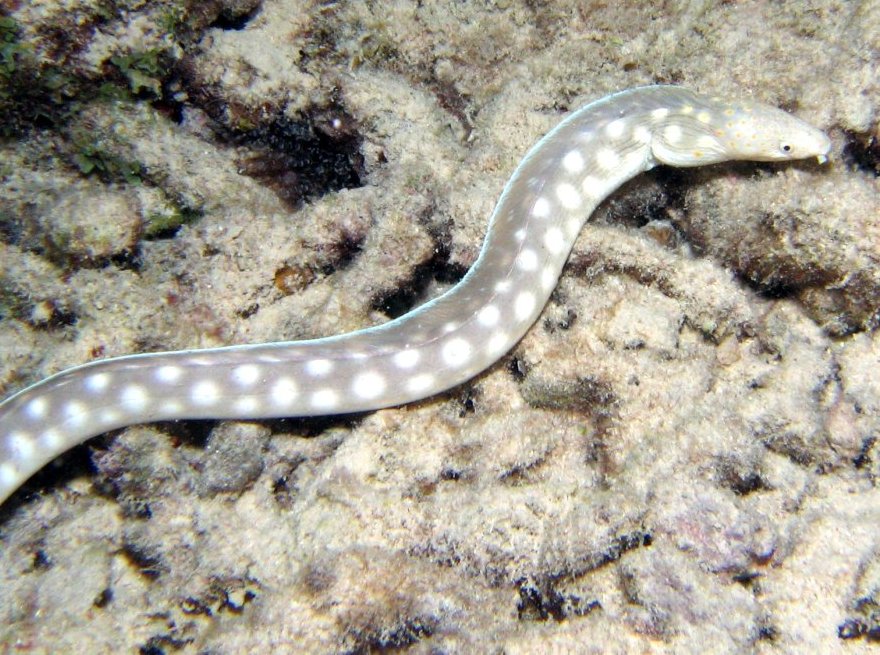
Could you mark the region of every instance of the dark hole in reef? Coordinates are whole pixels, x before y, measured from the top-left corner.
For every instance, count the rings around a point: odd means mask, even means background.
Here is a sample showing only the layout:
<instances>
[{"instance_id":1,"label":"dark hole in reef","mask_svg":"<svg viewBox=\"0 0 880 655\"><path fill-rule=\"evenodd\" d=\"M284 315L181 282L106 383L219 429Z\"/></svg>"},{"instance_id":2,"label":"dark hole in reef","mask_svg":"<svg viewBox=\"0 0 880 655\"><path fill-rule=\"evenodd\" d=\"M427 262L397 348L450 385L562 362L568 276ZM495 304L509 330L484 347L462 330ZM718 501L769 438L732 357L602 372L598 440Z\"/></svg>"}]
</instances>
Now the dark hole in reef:
<instances>
[{"instance_id":1,"label":"dark hole in reef","mask_svg":"<svg viewBox=\"0 0 880 655\"><path fill-rule=\"evenodd\" d=\"M123 270L138 271L143 267L143 253L139 245L132 248L123 250L110 256L109 262L119 269Z\"/></svg>"},{"instance_id":2,"label":"dark hole in reef","mask_svg":"<svg viewBox=\"0 0 880 655\"><path fill-rule=\"evenodd\" d=\"M49 298L41 300L34 298L31 303L18 305L14 308L12 313L17 314L36 330L43 330L52 331L75 325L78 320L78 316L70 307L65 304L66 301L53 298Z\"/></svg>"},{"instance_id":3,"label":"dark hole in reef","mask_svg":"<svg viewBox=\"0 0 880 655\"><path fill-rule=\"evenodd\" d=\"M258 3L252 8L241 13L236 13L230 8L226 8L221 11L213 22L210 23L209 27L229 31L242 31L248 24L260 11L261 5Z\"/></svg>"},{"instance_id":4,"label":"dark hole in reef","mask_svg":"<svg viewBox=\"0 0 880 655\"><path fill-rule=\"evenodd\" d=\"M848 640L860 638L866 635L868 629L863 621L856 619L846 619L843 623L838 626L838 637L842 640Z\"/></svg>"},{"instance_id":5,"label":"dark hole in reef","mask_svg":"<svg viewBox=\"0 0 880 655\"><path fill-rule=\"evenodd\" d=\"M255 592L248 590L245 591L242 602L238 602L233 600L229 593L229 590L220 588L219 592L222 598L220 609L224 609L236 614L241 614L244 610L246 605L252 601L257 597Z\"/></svg>"},{"instance_id":6,"label":"dark hole in reef","mask_svg":"<svg viewBox=\"0 0 880 655\"><path fill-rule=\"evenodd\" d=\"M156 422L156 426L172 438L175 447L185 444L195 448L204 449L212 431L220 421L205 419L187 419Z\"/></svg>"},{"instance_id":7,"label":"dark hole in reef","mask_svg":"<svg viewBox=\"0 0 880 655\"><path fill-rule=\"evenodd\" d=\"M566 311L564 316L554 318L550 316L543 321L543 328L549 333L553 333L559 330L565 331L571 328L576 321L578 316L576 310L569 308Z\"/></svg>"},{"instance_id":8,"label":"dark hole in reef","mask_svg":"<svg viewBox=\"0 0 880 655\"><path fill-rule=\"evenodd\" d=\"M750 473L742 476L731 474L726 481L729 487L738 495L744 496L753 492L770 490L771 488L763 478L758 473Z\"/></svg>"},{"instance_id":9,"label":"dark hole in reef","mask_svg":"<svg viewBox=\"0 0 880 655\"><path fill-rule=\"evenodd\" d=\"M520 621L546 621L551 618L556 621L560 622L571 616L583 616L601 607L599 600L588 600L574 594L562 594L555 587L555 582L552 578L539 582L522 580L518 582L519 599L517 603L517 613Z\"/></svg>"},{"instance_id":10,"label":"dark hole in reef","mask_svg":"<svg viewBox=\"0 0 880 655\"><path fill-rule=\"evenodd\" d=\"M778 637L778 629L771 625L760 625L757 634L758 640L771 642L775 641Z\"/></svg>"},{"instance_id":11,"label":"dark hole in reef","mask_svg":"<svg viewBox=\"0 0 880 655\"><path fill-rule=\"evenodd\" d=\"M870 455L870 452L876 442L876 438L872 437L868 437L863 442L859 453L852 461L856 469L860 469L864 468L872 463L872 459Z\"/></svg>"},{"instance_id":12,"label":"dark hole in reef","mask_svg":"<svg viewBox=\"0 0 880 655\"><path fill-rule=\"evenodd\" d=\"M745 469L737 465L736 461L729 461L723 460L719 462L717 470L718 480L721 485L733 491L736 495L745 496L755 492L767 491L773 489L770 485L759 472Z\"/></svg>"},{"instance_id":13,"label":"dark hole in reef","mask_svg":"<svg viewBox=\"0 0 880 655\"><path fill-rule=\"evenodd\" d=\"M466 384L461 390L458 400L460 406L459 413L459 417L463 418L468 415L476 413L476 404L479 393L477 389Z\"/></svg>"},{"instance_id":14,"label":"dark hole in reef","mask_svg":"<svg viewBox=\"0 0 880 655\"><path fill-rule=\"evenodd\" d=\"M797 294L799 289L798 285L792 283L787 280L782 279L782 276L765 279L759 279L758 274L752 274L746 273L739 276L740 280L752 289L757 294L764 299L775 300L779 300L789 298Z\"/></svg>"},{"instance_id":15,"label":"dark hole in reef","mask_svg":"<svg viewBox=\"0 0 880 655\"><path fill-rule=\"evenodd\" d=\"M302 437L316 437L332 428L355 428L370 412L358 412L345 414L308 417L297 417L267 420L261 422L268 426L273 433L286 433L295 434Z\"/></svg>"},{"instance_id":16,"label":"dark hole in reef","mask_svg":"<svg viewBox=\"0 0 880 655\"><path fill-rule=\"evenodd\" d=\"M144 241L158 241L174 239L180 231L183 226L181 225L174 225L174 226L157 230L144 237Z\"/></svg>"},{"instance_id":17,"label":"dark hole in reef","mask_svg":"<svg viewBox=\"0 0 880 655\"><path fill-rule=\"evenodd\" d=\"M183 614L191 615L214 616L210 606L198 598L190 596L180 601L179 605Z\"/></svg>"},{"instance_id":18,"label":"dark hole in reef","mask_svg":"<svg viewBox=\"0 0 880 655\"><path fill-rule=\"evenodd\" d=\"M22 245L25 241L28 230L25 218L16 214L4 212L0 212L0 241L10 245Z\"/></svg>"},{"instance_id":19,"label":"dark hole in reef","mask_svg":"<svg viewBox=\"0 0 880 655\"><path fill-rule=\"evenodd\" d=\"M178 125L183 124L184 110L184 103L177 101L173 99L174 95L173 90L168 89L169 85L166 79L163 83L163 97L151 103L154 109L171 121Z\"/></svg>"},{"instance_id":20,"label":"dark hole in reef","mask_svg":"<svg viewBox=\"0 0 880 655\"><path fill-rule=\"evenodd\" d=\"M274 190L285 203L292 208L299 206L305 199L320 197L330 192L363 186L364 162L360 149L362 141L355 122L339 105L313 109L305 119L294 121L279 115L272 122L232 137L240 145L249 147L252 152L238 161L240 173L256 178Z\"/></svg>"},{"instance_id":21,"label":"dark hole in reef","mask_svg":"<svg viewBox=\"0 0 880 655\"><path fill-rule=\"evenodd\" d=\"M444 246L440 246L435 249L434 255L427 262L416 266L409 280L402 284L395 290L379 295L373 299L371 305L374 310L383 312L392 319L404 315L420 303L428 287L432 281L448 284L454 284L461 280L467 272L466 267L449 262L449 250Z\"/></svg>"},{"instance_id":22,"label":"dark hole in reef","mask_svg":"<svg viewBox=\"0 0 880 655\"><path fill-rule=\"evenodd\" d=\"M355 257L362 249L365 234L359 234L351 233L349 234L343 234L341 238L331 246L332 250L328 251L331 260L325 265L320 268L321 272L326 276L343 269L353 262Z\"/></svg>"},{"instance_id":23,"label":"dark hole in reef","mask_svg":"<svg viewBox=\"0 0 880 655\"><path fill-rule=\"evenodd\" d=\"M148 579L153 580L157 579L163 573L163 567L160 558L156 555L135 544L128 543L123 545L121 552L137 569L139 573Z\"/></svg>"},{"instance_id":24,"label":"dark hole in reef","mask_svg":"<svg viewBox=\"0 0 880 655\"><path fill-rule=\"evenodd\" d=\"M194 641L191 637L183 639L175 637L171 634L160 634L149 638L144 645L139 647L138 651L139 655L165 655L169 650L177 652Z\"/></svg>"},{"instance_id":25,"label":"dark hole in reef","mask_svg":"<svg viewBox=\"0 0 880 655\"><path fill-rule=\"evenodd\" d=\"M743 571L732 576L732 580L737 583L745 587L751 587L753 582L761 577L761 575L754 571Z\"/></svg>"},{"instance_id":26,"label":"dark hole in reef","mask_svg":"<svg viewBox=\"0 0 880 655\"><path fill-rule=\"evenodd\" d=\"M34 552L32 560L32 568L35 570L47 570L52 567L52 563L45 551L41 547Z\"/></svg>"},{"instance_id":27,"label":"dark hole in reef","mask_svg":"<svg viewBox=\"0 0 880 655\"><path fill-rule=\"evenodd\" d=\"M259 311L260 307L259 303L252 303L241 309L235 311L236 315L237 315L243 319L247 319L255 315Z\"/></svg>"},{"instance_id":28,"label":"dark hole in reef","mask_svg":"<svg viewBox=\"0 0 880 655\"><path fill-rule=\"evenodd\" d=\"M517 612L519 620L545 621L550 617L559 622L566 617L563 610L564 598L554 589L545 585L543 590L532 584L525 584L520 586L518 590L520 598L517 604Z\"/></svg>"},{"instance_id":29,"label":"dark hole in reef","mask_svg":"<svg viewBox=\"0 0 880 655\"><path fill-rule=\"evenodd\" d=\"M102 590L95 598L93 601L93 606L100 609L106 607L113 601L114 595L113 588L107 587Z\"/></svg>"},{"instance_id":30,"label":"dark hole in reef","mask_svg":"<svg viewBox=\"0 0 880 655\"><path fill-rule=\"evenodd\" d=\"M846 132L846 144L843 149L843 158L846 163L868 173L872 173L876 177L880 177L880 140L874 135L867 135L850 132Z\"/></svg>"},{"instance_id":31,"label":"dark hole in reef","mask_svg":"<svg viewBox=\"0 0 880 655\"><path fill-rule=\"evenodd\" d=\"M516 356L510 358L506 368L516 381L521 381L525 379L529 371L528 363L524 360Z\"/></svg>"},{"instance_id":32,"label":"dark hole in reef","mask_svg":"<svg viewBox=\"0 0 880 655\"><path fill-rule=\"evenodd\" d=\"M684 206L685 193L688 187L687 174L683 174L677 169L666 167L659 167L651 171L645 176L625 183L621 188L602 203L596 219L611 225L621 225L633 228L640 228L651 222L668 220L670 208L680 208Z\"/></svg>"},{"instance_id":33,"label":"dark hole in reef","mask_svg":"<svg viewBox=\"0 0 880 655\"><path fill-rule=\"evenodd\" d=\"M551 575L546 575L537 580L524 578L517 581L516 585L520 597L517 603L518 618L522 621L546 621L551 618L558 622L573 616L582 616L602 607L598 600L588 600L574 594L563 594L556 588L563 577L562 572ZM652 543L652 534L645 531L638 531L628 534L620 535L611 541L607 549L593 558L588 567L594 569L618 560L627 552L634 549L650 547ZM577 573L569 572L565 575Z\"/></svg>"}]
</instances>

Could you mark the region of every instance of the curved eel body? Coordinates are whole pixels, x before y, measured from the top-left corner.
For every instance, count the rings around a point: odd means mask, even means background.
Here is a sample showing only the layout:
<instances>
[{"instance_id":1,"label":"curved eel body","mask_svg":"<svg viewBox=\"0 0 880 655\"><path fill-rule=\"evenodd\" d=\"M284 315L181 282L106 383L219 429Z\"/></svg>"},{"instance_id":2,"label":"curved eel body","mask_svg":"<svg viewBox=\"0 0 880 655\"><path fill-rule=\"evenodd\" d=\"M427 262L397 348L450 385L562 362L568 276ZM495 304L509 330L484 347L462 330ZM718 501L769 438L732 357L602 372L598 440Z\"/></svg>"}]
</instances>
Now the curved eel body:
<instances>
[{"instance_id":1,"label":"curved eel body","mask_svg":"<svg viewBox=\"0 0 880 655\"><path fill-rule=\"evenodd\" d=\"M446 293L399 318L376 327L322 339L135 355L96 361L60 372L23 390L0 403L0 504L38 469L69 448L93 436L131 424L174 419L247 419L336 414L388 407L427 397L462 383L493 364L519 341L537 318L555 286L580 229L595 207L625 181L659 164L695 166L736 159L778 161L816 156L823 162L831 147L827 135L779 109L751 102L728 102L672 86L649 86L621 92L591 103L571 114L530 150L509 179L493 212L480 256L464 278Z\"/></svg>"}]
</instances>

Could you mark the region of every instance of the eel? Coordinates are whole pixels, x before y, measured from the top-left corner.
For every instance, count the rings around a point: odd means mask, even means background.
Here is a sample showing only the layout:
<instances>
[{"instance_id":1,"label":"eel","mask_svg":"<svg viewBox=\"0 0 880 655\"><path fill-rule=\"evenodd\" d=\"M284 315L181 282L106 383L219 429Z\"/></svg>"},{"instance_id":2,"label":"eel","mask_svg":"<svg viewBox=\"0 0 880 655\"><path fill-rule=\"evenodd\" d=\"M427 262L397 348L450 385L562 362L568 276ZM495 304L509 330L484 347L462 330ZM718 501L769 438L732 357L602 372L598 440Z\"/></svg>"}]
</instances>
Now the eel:
<instances>
[{"instance_id":1,"label":"eel","mask_svg":"<svg viewBox=\"0 0 880 655\"><path fill-rule=\"evenodd\" d=\"M133 424L180 419L254 419L351 413L393 406L425 398L465 382L497 361L519 341L536 320L555 287L578 234L592 211L624 182L659 164L688 168L731 160L784 161L813 157L824 163L832 145L826 134L778 108L746 100L727 101L675 86L657 85L626 90L603 98L574 111L532 147L512 174L495 206L480 254L461 281L440 296L385 324L326 338L132 355L98 360L57 373L22 390L0 403L0 504L31 475L60 454L90 437Z\"/></svg>"}]
</instances>

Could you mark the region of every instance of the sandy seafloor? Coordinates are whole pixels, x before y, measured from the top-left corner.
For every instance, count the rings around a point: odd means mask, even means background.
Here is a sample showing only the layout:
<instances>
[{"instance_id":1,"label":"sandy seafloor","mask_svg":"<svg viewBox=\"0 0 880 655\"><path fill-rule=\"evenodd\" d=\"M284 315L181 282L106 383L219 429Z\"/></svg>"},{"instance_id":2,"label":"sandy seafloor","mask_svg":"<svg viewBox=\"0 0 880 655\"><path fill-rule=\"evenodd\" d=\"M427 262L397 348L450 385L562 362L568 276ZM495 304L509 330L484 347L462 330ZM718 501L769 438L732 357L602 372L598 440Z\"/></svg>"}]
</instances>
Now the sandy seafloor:
<instances>
[{"instance_id":1,"label":"sandy seafloor","mask_svg":"<svg viewBox=\"0 0 880 655\"><path fill-rule=\"evenodd\" d=\"M3 124L17 127L0 145L0 354L0 391L5 396L53 372L100 356L323 336L373 325L446 289L475 259L494 201L525 150L569 110L614 91L651 83L680 83L707 93L754 98L788 109L832 135L832 161L651 172L628 185L589 222L542 317L520 344L487 372L447 394L399 408L325 420L140 425L92 440L40 474L0 509L0 653L500 653L869 653L880 649L880 198L878 133L880 2L791 2L307 2L295 0L112 3L93 0L3 2L22 59L54 93L49 120L35 118L13 102ZM291 172L299 144L284 157L270 151L296 132L319 151L341 147L340 174L362 184L330 192L309 177L314 160Z\"/></svg>"}]
</instances>

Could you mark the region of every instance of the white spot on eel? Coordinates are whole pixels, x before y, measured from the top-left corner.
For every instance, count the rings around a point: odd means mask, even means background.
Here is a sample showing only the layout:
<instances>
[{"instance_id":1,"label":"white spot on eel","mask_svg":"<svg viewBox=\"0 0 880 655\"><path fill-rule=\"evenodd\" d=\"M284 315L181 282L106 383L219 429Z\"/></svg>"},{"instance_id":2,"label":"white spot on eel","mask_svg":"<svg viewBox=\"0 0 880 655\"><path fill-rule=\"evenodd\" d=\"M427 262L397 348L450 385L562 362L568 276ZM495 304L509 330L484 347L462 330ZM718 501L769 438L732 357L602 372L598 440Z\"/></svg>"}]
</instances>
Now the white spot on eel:
<instances>
[{"instance_id":1,"label":"white spot on eel","mask_svg":"<svg viewBox=\"0 0 880 655\"><path fill-rule=\"evenodd\" d=\"M172 365L163 365L156 369L155 375L158 382L163 383L171 384L177 381L183 375L183 370L180 366Z\"/></svg>"},{"instance_id":2,"label":"white spot on eel","mask_svg":"<svg viewBox=\"0 0 880 655\"><path fill-rule=\"evenodd\" d=\"M812 157L824 161L831 147L827 135L779 109L747 101L726 102L674 86L649 86L617 93L582 107L563 120L528 152L507 183L494 210L480 255L467 275L445 294L384 325L324 339L133 355L97 361L69 369L23 389L0 403L0 503L32 474L67 449L99 433L141 422L172 419L255 419L358 412L403 404L432 395L460 384L489 367L522 338L550 296L582 224L599 203L629 179L659 164L690 167L730 160L784 161Z\"/></svg>"},{"instance_id":3,"label":"white spot on eel","mask_svg":"<svg viewBox=\"0 0 880 655\"><path fill-rule=\"evenodd\" d=\"M44 397L37 397L30 401L26 407L25 412L29 418L36 420L45 418L48 407L48 400Z\"/></svg>"},{"instance_id":4,"label":"white spot on eel","mask_svg":"<svg viewBox=\"0 0 880 655\"><path fill-rule=\"evenodd\" d=\"M477 319L480 324L486 327L491 327L497 324L500 318L500 312L497 306L493 305L486 305L477 313Z\"/></svg>"},{"instance_id":5,"label":"white spot on eel","mask_svg":"<svg viewBox=\"0 0 880 655\"><path fill-rule=\"evenodd\" d=\"M533 271L537 269L538 265L538 258L536 252L530 249L525 249L519 253L517 260L517 267L524 271Z\"/></svg>"},{"instance_id":6,"label":"white spot on eel","mask_svg":"<svg viewBox=\"0 0 880 655\"><path fill-rule=\"evenodd\" d=\"M110 380L110 375L106 373L97 373L86 378L85 385L88 390L95 393L99 393L105 390L109 384Z\"/></svg>"},{"instance_id":7,"label":"white spot on eel","mask_svg":"<svg viewBox=\"0 0 880 655\"><path fill-rule=\"evenodd\" d=\"M570 173L576 174L582 171L585 165L584 159L580 152L576 150L572 150L563 157L562 162L563 167Z\"/></svg>"},{"instance_id":8,"label":"white spot on eel","mask_svg":"<svg viewBox=\"0 0 880 655\"><path fill-rule=\"evenodd\" d=\"M411 369L417 365L421 357L419 351L414 349L406 349L400 351L393 356L393 361L396 366L402 369Z\"/></svg>"},{"instance_id":9,"label":"white spot on eel","mask_svg":"<svg viewBox=\"0 0 880 655\"><path fill-rule=\"evenodd\" d=\"M259 367L252 364L244 364L234 369L233 376L236 382L241 386L246 387L251 386L257 382L259 378Z\"/></svg>"},{"instance_id":10,"label":"white spot on eel","mask_svg":"<svg viewBox=\"0 0 880 655\"><path fill-rule=\"evenodd\" d=\"M121 404L128 412L135 413L142 411L147 406L149 399L146 391L141 385L133 384L124 388L120 397Z\"/></svg>"},{"instance_id":11,"label":"white spot on eel","mask_svg":"<svg viewBox=\"0 0 880 655\"><path fill-rule=\"evenodd\" d=\"M352 391L358 396L365 399L372 399L381 395L385 390L386 383L384 377L378 373L373 371L369 371L357 375L354 380L352 387Z\"/></svg>"},{"instance_id":12,"label":"white spot on eel","mask_svg":"<svg viewBox=\"0 0 880 655\"><path fill-rule=\"evenodd\" d=\"M537 218L543 218L548 216L550 211L550 205L548 201L544 198L538 198L535 202L532 209L532 214Z\"/></svg>"},{"instance_id":13,"label":"white spot on eel","mask_svg":"<svg viewBox=\"0 0 880 655\"><path fill-rule=\"evenodd\" d=\"M190 400L194 405L199 406L213 405L218 402L220 395L220 390L217 384L211 380L203 380L195 384L192 388L190 396Z\"/></svg>"}]
</instances>

